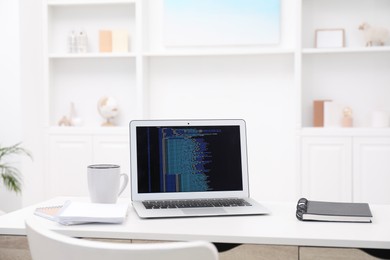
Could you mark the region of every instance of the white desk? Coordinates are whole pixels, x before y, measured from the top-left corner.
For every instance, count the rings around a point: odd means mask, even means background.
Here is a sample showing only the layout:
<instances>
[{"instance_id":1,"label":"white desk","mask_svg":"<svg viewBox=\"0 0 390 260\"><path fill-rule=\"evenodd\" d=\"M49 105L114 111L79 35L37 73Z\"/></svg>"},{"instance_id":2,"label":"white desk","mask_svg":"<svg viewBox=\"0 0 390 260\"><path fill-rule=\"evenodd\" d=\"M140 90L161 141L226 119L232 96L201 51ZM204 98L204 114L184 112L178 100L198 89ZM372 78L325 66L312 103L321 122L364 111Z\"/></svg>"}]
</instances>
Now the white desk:
<instances>
[{"instance_id":1,"label":"white desk","mask_svg":"<svg viewBox=\"0 0 390 260\"><path fill-rule=\"evenodd\" d=\"M373 216L373 223L337 223L315 222L301 222L295 218L295 203L279 203L263 202L262 204L271 209L272 215L262 216L210 217L194 218L156 219L140 219L130 205L127 220L122 224L93 224L69 226L64 226L37 216L35 217L49 228L68 235L78 237L125 239L168 240L204 240L215 242L252 244L306 246L390 249L390 205L370 205ZM85 198L58 198L19 210L0 217L0 235L25 235L24 219L33 214L33 210L38 206L46 206L61 203L67 199L88 200ZM121 201L130 201L126 198Z\"/></svg>"}]
</instances>

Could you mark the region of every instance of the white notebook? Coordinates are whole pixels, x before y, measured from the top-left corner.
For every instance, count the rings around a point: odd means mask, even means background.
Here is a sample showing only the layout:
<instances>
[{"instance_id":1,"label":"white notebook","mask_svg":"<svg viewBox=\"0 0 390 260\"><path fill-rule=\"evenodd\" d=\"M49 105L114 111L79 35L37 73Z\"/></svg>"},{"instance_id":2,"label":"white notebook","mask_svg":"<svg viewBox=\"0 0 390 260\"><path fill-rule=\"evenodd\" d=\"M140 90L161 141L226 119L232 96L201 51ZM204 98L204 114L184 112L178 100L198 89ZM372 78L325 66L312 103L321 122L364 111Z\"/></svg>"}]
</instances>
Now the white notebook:
<instances>
[{"instance_id":1,"label":"white notebook","mask_svg":"<svg viewBox=\"0 0 390 260\"><path fill-rule=\"evenodd\" d=\"M49 219L53 220L59 223L64 225L68 225L88 223L122 223L125 219L127 215L128 203L106 204L102 204L86 202L67 201L56 214ZM38 208L35 212L36 215L42 216L42 214L37 214Z\"/></svg>"}]
</instances>

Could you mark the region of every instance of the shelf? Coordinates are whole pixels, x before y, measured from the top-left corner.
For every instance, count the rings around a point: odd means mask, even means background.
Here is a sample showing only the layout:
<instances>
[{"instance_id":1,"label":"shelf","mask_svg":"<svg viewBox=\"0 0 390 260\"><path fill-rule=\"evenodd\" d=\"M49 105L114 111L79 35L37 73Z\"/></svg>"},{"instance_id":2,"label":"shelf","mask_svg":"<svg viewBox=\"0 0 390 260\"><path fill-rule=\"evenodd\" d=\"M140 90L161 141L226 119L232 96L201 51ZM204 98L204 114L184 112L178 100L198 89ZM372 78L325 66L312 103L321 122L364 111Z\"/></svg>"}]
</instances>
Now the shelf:
<instances>
[{"instance_id":1,"label":"shelf","mask_svg":"<svg viewBox=\"0 0 390 260\"><path fill-rule=\"evenodd\" d=\"M177 57L184 56L182 57L191 56L228 56L251 55L275 55L294 54L294 49L287 49L271 48L273 49L251 50L239 50L217 51L213 50L201 51L171 51L151 52L147 52L143 53L144 56L149 57L174 57L179 56Z\"/></svg>"},{"instance_id":2,"label":"shelf","mask_svg":"<svg viewBox=\"0 0 390 260\"><path fill-rule=\"evenodd\" d=\"M82 53L70 54L72 53L66 54L60 54L52 53L54 54L49 54L49 58L52 59L75 59L94 58L130 58L135 57L137 56L133 53Z\"/></svg>"},{"instance_id":3,"label":"shelf","mask_svg":"<svg viewBox=\"0 0 390 260\"><path fill-rule=\"evenodd\" d=\"M47 2L48 6L72 6L91 5L108 5L127 4L134 4L136 0L112 0L114 1L106 0L80 0L82 1L72 0L66 1L60 0L58 1L52 0Z\"/></svg>"},{"instance_id":4,"label":"shelf","mask_svg":"<svg viewBox=\"0 0 390 260\"><path fill-rule=\"evenodd\" d=\"M346 128L338 127L340 128L312 127L305 127L301 129L301 136L304 137L310 136L325 137L338 137L336 136L344 137L367 136L371 137L374 136L378 137L383 136L390 136L390 127L384 128L357 127L355 128Z\"/></svg>"},{"instance_id":5,"label":"shelf","mask_svg":"<svg viewBox=\"0 0 390 260\"><path fill-rule=\"evenodd\" d=\"M303 55L304 54L323 54L342 53L369 53L386 52L390 52L390 46L386 46L380 47L381 46L377 46L375 47L357 47L337 48L322 49L312 48L306 48L302 50Z\"/></svg>"},{"instance_id":6,"label":"shelf","mask_svg":"<svg viewBox=\"0 0 390 260\"><path fill-rule=\"evenodd\" d=\"M121 126L107 127L86 127L58 126L50 126L47 130L48 134L63 135L89 135L93 134L106 135L128 135L129 131L128 127Z\"/></svg>"},{"instance_id":7,"label":"shelf","mask_svg":"<svg viewBox=\"0 0 390 260\"><path fill-rule=\"evenodd\" d=\"M180 57L203 56L229 56L252 55L290 55L294 54L294 50L282 50L272 49L274 50L254 51L229 51L225 52L205 51L195 51L177 52L179 51L171 52L165 52L167 51L159 52L146 52L140 55L142 56L149 57ZM63 54L57 53L52 53L48 55L50 59L57 59L92 58L124 58L135 57L138 55L134 53L74 53L76 54L68 53Z\"/></svg>"}]
</instances>

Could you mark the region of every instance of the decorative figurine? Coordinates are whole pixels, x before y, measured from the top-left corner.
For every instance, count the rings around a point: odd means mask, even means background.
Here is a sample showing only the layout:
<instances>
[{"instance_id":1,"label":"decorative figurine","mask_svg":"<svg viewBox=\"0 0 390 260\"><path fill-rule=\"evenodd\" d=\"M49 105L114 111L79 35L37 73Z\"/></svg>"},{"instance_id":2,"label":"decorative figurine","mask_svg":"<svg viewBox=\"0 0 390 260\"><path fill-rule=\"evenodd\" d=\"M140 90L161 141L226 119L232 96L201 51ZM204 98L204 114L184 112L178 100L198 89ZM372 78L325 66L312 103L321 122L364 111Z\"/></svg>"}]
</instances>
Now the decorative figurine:
<instances>
[{"instance_id":1,"label":"decorative figurine","mask_svg":"<svg viewBox=\"0 0 390 260\"><path fill-rule=\"evenodd\" d=\"M73 30L69 32L68 39L68 52L71 53L76 53L77 51L77 49L76 34L74 30Z\"/></svg>"},{"instance_id":2,"label":"decorative figurine","mask_svg":"<svg viewBox=\"0 0 390 260\"><path fill-rule=\"evenodd\" d=\"M77 45L77 52L80 53L87 53L88 51L88 38L86 32L83 30L81 30L78 34L76 39Z\"/></svg>"},{"instance_id":3,"label":"decorative figurine","mask_svg":"<svg viewBox=\"0 0 390 260\"><path fill-rule=\"evenodd\" d=\"M364 23L359 26L359 30L363 30L364 36L366 42L366 46L372 46L376 44L381 46L385 45L386 40L389 38L389 30L385 28L372 26L367 23Z\"/></svg>"},{"instance_id":4,"label":"decorative figurine","mask_svg":"<svg viewBox=\"0 0 390 260\"><path fill-rule=\"evenodd\" d=\"M345 127L352 127L353 125L352 113L352 109L349 107L345 107L343 110L342 126Z\"/></svg>"},{"instance_id":5,"label":"decorative figurine","mask_svg":"<svg viewBox=\"0 0 390 260\"><path fill-rule=\"evenodd\" d=\"M58 123L59 126L78 126L82 125L82 119L76 116L75 107L74 103L72 102L71 101L70 106L69 116L63 116Z\"/></svg>"},{"instance_id":6,"label":"decorative figurine","mask_svg":"<svg viewBox=\"0 0 390 260\"><path fill-rule=\"evenodd\" d=\"M58 123L59 126L71 126L71 121L65 116L63 116Z\"/></svg>"},{"instance_id":7,"label":"decorative figurine","mask_svg":"<svg viewBox=\"0 0 390 260\"><path fill-rule=\"evenodd\" d=\"M71 125L74 126L81 126L83 122L83 120L79 117L77 115L74 103L72 102L71 101L70 117Z\"/></svg>"},{"instance_id":8,"label":"decorative figurine","mask_svg":"<svg viewBox=\"0 0 390 260\"><path fill-rule=\"evenodd\" d=\"M103 126L114 126L113 119L117 116L119 111L118 108L118 104L116 100L112 97L102 97L98 102L97 106L99 114L106 120L102 125Z\"/></svg>"}]
</instances>

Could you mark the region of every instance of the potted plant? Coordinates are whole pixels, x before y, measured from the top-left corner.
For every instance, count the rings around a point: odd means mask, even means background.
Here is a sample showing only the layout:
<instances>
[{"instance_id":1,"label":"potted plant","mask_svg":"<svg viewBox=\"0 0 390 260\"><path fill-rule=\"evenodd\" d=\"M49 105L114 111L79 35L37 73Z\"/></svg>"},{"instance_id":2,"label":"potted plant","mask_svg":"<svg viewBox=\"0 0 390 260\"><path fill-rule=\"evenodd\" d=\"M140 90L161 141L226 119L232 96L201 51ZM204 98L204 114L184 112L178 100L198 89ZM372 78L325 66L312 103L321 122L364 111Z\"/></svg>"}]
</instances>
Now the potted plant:
<instances>
[{"instance_id":1,"label":"potted plant","mask_svg":"<svg viewBox=\"0 0 390 260\"><path fill-rule=\"evenodd\" d=\"M30 152L20 146L20 143L7 147L0 147L0 174L1 180L7 190L17 193L21 193L22 187L22 177L19 170L10 163L5 160L8 157L16 155L25 155L31 158L33 157Z\"/></svg>"}]
</instances>

